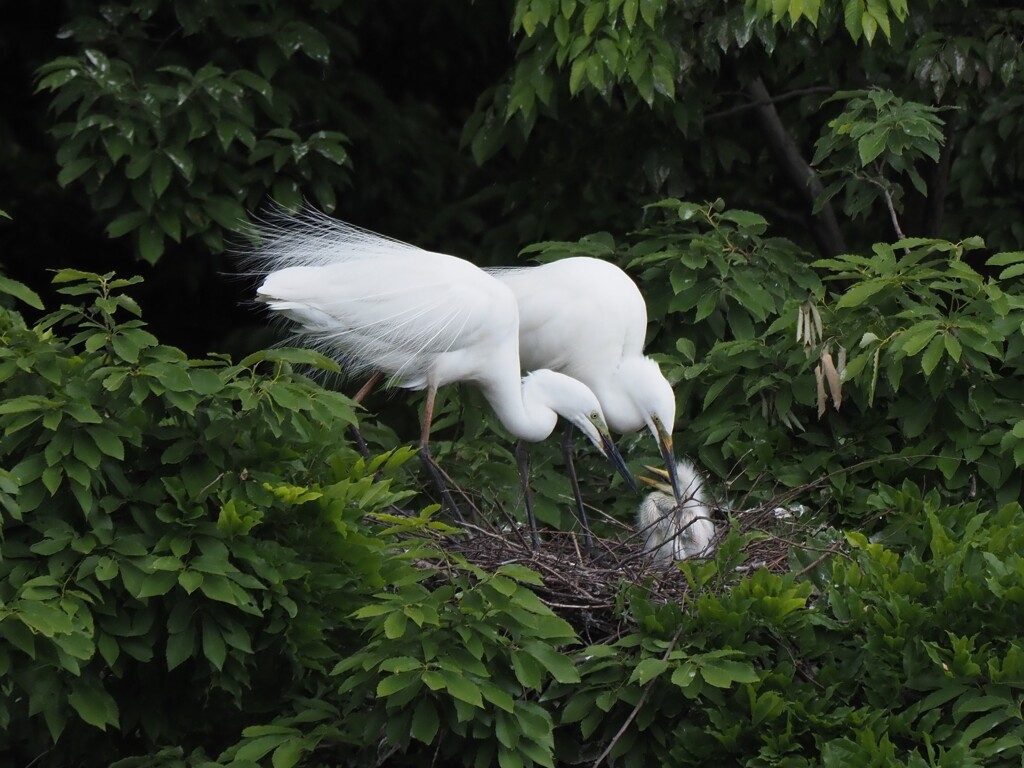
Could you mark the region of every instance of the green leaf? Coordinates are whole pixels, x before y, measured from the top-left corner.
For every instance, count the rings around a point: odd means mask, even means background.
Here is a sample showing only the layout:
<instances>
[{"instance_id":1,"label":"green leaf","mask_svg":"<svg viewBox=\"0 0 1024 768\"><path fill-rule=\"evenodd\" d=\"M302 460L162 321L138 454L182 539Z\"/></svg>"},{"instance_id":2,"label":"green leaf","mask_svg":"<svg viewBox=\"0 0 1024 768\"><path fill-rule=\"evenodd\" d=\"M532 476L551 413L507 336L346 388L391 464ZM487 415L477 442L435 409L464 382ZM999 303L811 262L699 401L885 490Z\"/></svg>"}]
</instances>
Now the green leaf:
<instances>
[{"instance_id":1,"label":"green leaf","mask_svg":"<svg viewBox=\"0 0 1024 768\"><path fill-rule=\"evenodd\" d=\"M1004 266L1012 264L1024 263L1024 251L1014 251L1010 252L1001 252L994 255L987 259L985 263L989 266Z\"/></svg>"},{"instance_id":2,"label":"green leaf","mask_svg":"<svg viewBox=\"0 0 1024 768\"><path fill-rule=\"evenodd\" d=\"M232 231L240 231L248 220L244 210L238 202L232 199L224 197L212 197L205 200L204 210L216 223L225 229Z\"/></svg>"},{"instance_id":3,"label":"green leaf","mask_svg":"<svg viewBox=\"0 0 1024 768\"><path fill-rule=\"evenodd\" d=\"M874 160L885 150L887 137L886 132L880 130L876 130L860 138L857 143L859 157L862 166L866 167Z\"/></svg>"},{"instance_id":4,"label":"green leaf","mask_svg":"<svg viewBox=\"0 0 1024 768\"><path fill-rule=\"evenodd\" d=\"M145 213L140 211L136 211L123 214L114 219L106 228L107 235L112 238L116 238L124 235L136 229L141 226L147 221L147 217Z\"/></svg>"},{"instance_id":5,"label":"green leaf","mask_svg":"<svg viewBox=\"0 0 1024 768\"><path fill-rule=\"evenodd\" d=\"M61 187L65 187L76 179L82 176L96 165L96 158L88 157L84 157L75 159L63 166L57 177L57 182Z\"/></svg>"},{"instance_id":6,"label":"green leaf","mask_svg":"<svg viewBox=\"0 0 1024 768\"><path fill-rule=\"evenodd\" d=\"M74 689L68 696L68 702L75 710L83 721L104 731L107 725L117 726L119 717L117 705L113 698L104 690L98 681L91 685L84 680L75 684Z\"/></svg>"},{"instance_id":7,"label":"green leaf","mask_svg":"<svg viewBox=\"0 0 1024 768\"><path fill-rule=\"evenodd\" d=\"M855 42L859 40L863 33L862 19L864 14L864 0L845 0L844 7L844 21L847 31Z\"/></svg>"},{"instance_id":8,"label":"green leaf","mask_svg":"<svg viewBox=\"0 0 1024 768\"><path fill-rule=\"evenodd\" d=\"M405 613L398 611L393 611L385 621L384 626L385 636L390 640L401 638L405 633L408 618Z\"/></svg>"},{"instance_id":9,"label":"green leaf","mask_svg":"<svg viewBox=\"0 0 1024 768\"><path fill-rule=\"evenodd\" d=\"M168 671L173 670L192 657L195 650L196 633L193 625L189 624L183 631L168 635L166 645L166 661Z\"/></svg>"},{"instance_id":10,"label":"green leaf","mask_svg":"<svg viewBox=\"0 0 1024 768\"><path fill-rule=\"evenodd\" d=\"M376 695L379 697L386 697L402 691L411 686L419 686L421 682L420 676L410 672L404 672L395 674L382 678L379 682L376 688Z\"/></svg>"},{"instance_id":11,"label":"green leaf","mask_svg":"<svg viewBox=\"0 0 1024 768\"><path fill-rule=\"evenodd\" d=\"M295 738L284 743L275 749L272 758L272 768L293 768L308 750L302 740Z\"/></svg>"},{"instance_id":12,"label":"green leaf","mask_svg":"<svg viewBox=\"0 0 1024 768\"><path fill-rule=\"evenodd\" d=\"M623 16L628 30L632 31L635 24L639 8L639 0L625 0L622 10Z\"/></svg>"},{"instance_id":13,"label":"green leaf","mask_svg":"<svg viewBox=\"0 0 1024 768\"><path fill-rule=\"evenodd\" d=\"M605 2L594 2L587 6L583 19L583 29L585 35L591 36L600 21L603 17L605 12Z\"/></svg>"},{"instance_id":14,"label":"green leaf","mask_svg":"<svg viewBox=\"0 0 1024 768\"><path fill-rule=\"evenodd\" d=\"M657 658L645 658L634 669L629 679L629 683L637 683L643 686L649 681L659 676L669 669L671 665L668 661Z\"/></svg>"},{"instance_id":15,"label":"green leaf","mask_svg":"<svg viewBox=\"0 0 1024 768\"><path fill-rule=\"evenodd\" d=\"M927 377L931 374L941 359L946 347L945 344L945 338L948 334L937 334L928 345L921 359L922 370Z\"/></svg>"},{"instance_id":16,"label":"green leaf","mask_svg":"<svg viewBox=\"0 0 1024 768\"><path fill-rule=\"evenodd\" d=\"M752 664L725 659L708 659L704 658L700 666L700 673L704 680L711 685L720 688L729 688L734 682L745 683L756 683L759 678Z\"/></svg>"},{"instance_id":17,"label":"green leaf","mask_svg":"<svg viewBox=\"0 0 1024 768\"><path fill-rule=\"evenodd\" d=\"M431 744L436 736L439 729L440 720L434 702L427 696L423 696L418 703L413 714L410 733L412 737L425 744Z\"/></svg>"},{"instance_id":18,"label":"green leaf","mask_svg":"<svg viewBox=\"0 0 1024 768\"><path fill-rule=\"evenodd\" d=\"M106 428L102 426L93 426L88 428L88 433L102 453L113 458L120 460L124 460L124 447L121 439Z\"/></svg>"},{"instance_id":19,"label":"green leaf","mask_svg":"<svg viewBox=\"0 0 1024 768\"><path fill-rule=\"evenodd\" d=\"M889 285L889 281L882 279L870 279L852 286L837 302L837 308L847 308L859 306Z\"/></svg>"},{"instance_id":20,"label":"green leaf","mask_svg":"<svg viewBox=\"0 0 1024 768\"><path fill-rule=\"evenodd\" d=\"M1024 263L1017 263L1006 268L1000 272L999 277L1000 280L1007 280L1024 274Z\"/></svg>"},{"instance_id":21,"label":"green leaf","mask_svg":"<svg viewBox=\"0 0 1024 768\"><path fill-rule=\"evenodd\" d=\"M540 690L543 682L543 668L532 655L523 650L514 650L512 654L512 662L515 675L520 684L525 688L536 690Z\"/></svg>"},{"instance_id":22,"label":"green leaf","mask_svg":"<svg viewBox=\"0 0 1024 768\"><path fill-rule=\"evenodd\" d=\"M4 293L14 297L34 308L39 310L43 310L44 306L41 299L38 294L23 284L0 274L0 293Z\"/></svg>"},{"instance_id":23,"label":"green leaf","mask_svg":"<svg viewBox=\"0 0 1024 768\"><path fill-rule=\"evenodd\" d=\"M443 669L441 674L445 681L446 690L455 698L478 708L483 708L483 703L480 688L473 682L464 676L454 671Z\"/></svg>"},{"instance_id":24,"label":"green leaf","mask_svg":"<svg viewBox=\"0 0 1024 768\"><path fill-rule=\"evenodd\" d=\"M699 671L697 665L691 662L685 662L674 670L670 679L671 683L685 690L699 680L698 675Z\"/></svg>"},{"instance_id":25,"label":"green leaf","mask_svg":"<svg viewBox=\"0 0 1024 768\"><path fill-rule=\"evenodd\" d=\"M560 653L551 646L543 642L536 641L524 643L523 650L544 667L559 683L568 684L579 683L581 679L578 671L570 658Z\"/></svg>"},{"instance_id":26,"label":"green leaf","mask_svg":"<svg viewBox=\"0 0 1024 768\"><path fill-rule=\"evenodd\" d=\"M222 670L226 657L226 644L219 628L211 619L203 618L202 647L204 655L217 670Z\"/></svg>"}]
</instances>

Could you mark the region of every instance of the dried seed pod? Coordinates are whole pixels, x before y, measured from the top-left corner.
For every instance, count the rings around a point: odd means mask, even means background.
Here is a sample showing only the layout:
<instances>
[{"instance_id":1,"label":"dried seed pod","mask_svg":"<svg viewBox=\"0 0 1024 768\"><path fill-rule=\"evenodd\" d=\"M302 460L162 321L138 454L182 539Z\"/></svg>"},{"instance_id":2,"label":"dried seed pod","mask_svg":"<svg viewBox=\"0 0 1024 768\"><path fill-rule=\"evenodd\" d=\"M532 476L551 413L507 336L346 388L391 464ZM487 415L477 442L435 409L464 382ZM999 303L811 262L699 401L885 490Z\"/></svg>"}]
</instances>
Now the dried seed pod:
<instances>
[{"instance_id":1,"label":"dried seed pod","mask_svg":"<svg viewBox=\"0 0 1024 768\"><path fill-rule=\"evenodd\" d=\"M842 401L841 382L840 376L834 364L830 353L827 348L823 349L821 357L821 363L824 372L824 376L828 383L829 389L835 409L839 410Z\"/></svg>"},{"instance_id":2,"label":"dried seed pod","mask_svg":"<svg viewBox=\"0 0 1024 768\"><path fill-rule=\"evenodd\" d=\"M824 376L820 362L814 369L817 387L817 397L818 415L819 419L824 415L826 408L827 401L824 383Z\"/></svg>"}]
</instances>

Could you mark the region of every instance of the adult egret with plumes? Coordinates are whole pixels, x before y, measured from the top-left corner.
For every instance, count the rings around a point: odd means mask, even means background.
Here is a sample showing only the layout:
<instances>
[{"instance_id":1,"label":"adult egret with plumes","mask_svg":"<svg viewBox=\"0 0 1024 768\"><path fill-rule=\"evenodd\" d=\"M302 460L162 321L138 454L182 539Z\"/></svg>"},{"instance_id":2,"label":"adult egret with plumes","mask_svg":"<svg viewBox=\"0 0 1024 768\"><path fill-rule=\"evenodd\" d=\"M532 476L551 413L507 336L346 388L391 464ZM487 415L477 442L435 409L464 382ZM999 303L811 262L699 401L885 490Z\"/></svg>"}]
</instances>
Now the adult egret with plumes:
<instances>
[{"instance_id":1,"label":"adult egret with plumes","mask_svg":"<svg viewBox=\"0 0 1024 768\"><path fill-rule=\"evenodd\" d=\"M683 502L677 501L666 470L647 466L656 477L641 476L640 480L657 489L644 498L637 512L637 529L644 540L644 551L651 555L652 562L661 567L670 566L674 561L710 554L716 531L704 478L689 461L679 461L674 468L683 492Z\"/></svg>"},{"instance_id":2,"label":"adult egret with plumes","mask_svg":"<svg viewBox=\"0 0 1024 768\"><path fill-rule=\"evenodd\" d=\"M646 302L633 280L616 265L592 257L572 257L537 266L492 269L488 270L513 292L518 306L520 359L524 369L545 368L561 372L586 384L599 399L611 429L618 434L630 433L646 427L657 441L676 501L683 503L682 487L677 476L672 439L676 404L672 388L655 361L643 354L647 324ZM581 523L587 524L572 465L571 445L567 437L563 445Z\"/></svg>"},{"instance_id":3,"label":"adult egret with plumes","mask_svg":"<svg viewBox=\"0 0 1024 768\"><path fill-rule=\"evenodd\" d=\"M448 504L457 511L428 445L437 388L461 380L478 386L503 425L520 440L541 441L551 434L560 415L580 430L632 485L633 480L613 441L600 402L586 385L564 374L540 369L521 379L519 352L519 317L515 298L505 284L468 262L452 256L430 252L349 225L309 209L295 217L282 216L257 228L258 243L247 260L264 279L257 290L257 298L295 323L312 345L343 360L347 373L382 372L400 387L427 390L421 432L421 458ZM536 526L524 477L528 519L536 542Z\"/></svg>"}]
</instances>

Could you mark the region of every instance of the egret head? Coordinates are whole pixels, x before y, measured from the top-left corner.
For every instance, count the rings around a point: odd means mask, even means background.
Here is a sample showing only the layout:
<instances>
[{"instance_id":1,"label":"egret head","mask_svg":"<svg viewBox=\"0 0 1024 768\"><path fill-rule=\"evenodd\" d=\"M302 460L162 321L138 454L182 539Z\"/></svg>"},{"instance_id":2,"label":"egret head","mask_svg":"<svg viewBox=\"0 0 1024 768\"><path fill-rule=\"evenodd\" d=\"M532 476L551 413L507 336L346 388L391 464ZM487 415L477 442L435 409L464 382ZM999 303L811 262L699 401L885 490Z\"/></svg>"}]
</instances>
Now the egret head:
<instances>
[{"instance_id":1,"label":"egret head","mask_svg":"<svg viewBox=\"0 0 1024 768\"><path fill-rule=\"evenodd\" d=\"M649 357L642 357L624 364L624 374L628 379L628 392L648 429L658 444L672 488L672 493L678 504L684 501L683 491L679 481L673 447L672 431L674 426L676 408L675 395L669 382L661 372L657 363Z\"/></svg>"},{"instance_id":2,"label":"egret head","mask_svg":"<svg viewBox=\"0 0 1024 768\"><path fill-rule=\"evenodd\" d=\"M574 378L548 370L539 370L531 373L527 378L527 386L539 386L543 389L546 405L563 418L568 420L594 444L602 455L610 461L632 490L637 491L636 484L615 444L599 401L590 388Z\"/></svg>"}]
</instances>

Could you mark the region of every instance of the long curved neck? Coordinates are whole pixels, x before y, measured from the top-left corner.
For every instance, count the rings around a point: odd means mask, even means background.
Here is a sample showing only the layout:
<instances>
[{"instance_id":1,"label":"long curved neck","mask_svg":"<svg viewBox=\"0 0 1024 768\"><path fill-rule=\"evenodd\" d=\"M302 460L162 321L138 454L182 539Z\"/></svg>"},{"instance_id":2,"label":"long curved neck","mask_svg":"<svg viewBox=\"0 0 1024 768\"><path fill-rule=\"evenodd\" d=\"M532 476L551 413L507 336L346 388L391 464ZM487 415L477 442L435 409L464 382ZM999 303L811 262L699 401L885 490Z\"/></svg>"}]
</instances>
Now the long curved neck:
<instances>
[{"instance_id":1,"label":"long curved neck","mask_svg":"<svg viewBox=\"0 0 1024 768\"><path fill-rule=\"evenodd\" d=\"M482 392L494 410L502 424L517 438L530 442L539 442L548 437L554 429L559 415L543 399L541 389L521 380L518 370L505 372L506 375L495 376L489 381L481 383Z\"/></svg>"}]
</instances>

